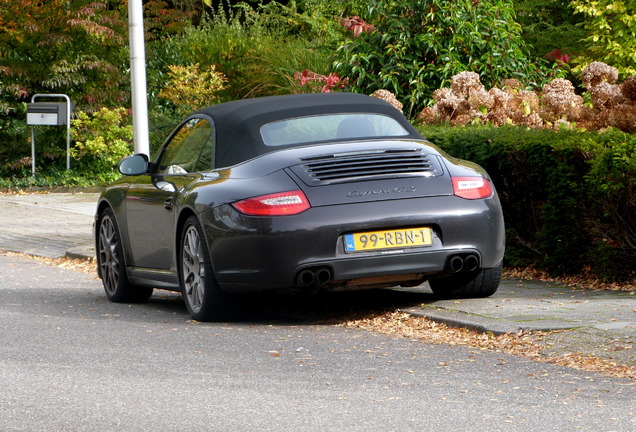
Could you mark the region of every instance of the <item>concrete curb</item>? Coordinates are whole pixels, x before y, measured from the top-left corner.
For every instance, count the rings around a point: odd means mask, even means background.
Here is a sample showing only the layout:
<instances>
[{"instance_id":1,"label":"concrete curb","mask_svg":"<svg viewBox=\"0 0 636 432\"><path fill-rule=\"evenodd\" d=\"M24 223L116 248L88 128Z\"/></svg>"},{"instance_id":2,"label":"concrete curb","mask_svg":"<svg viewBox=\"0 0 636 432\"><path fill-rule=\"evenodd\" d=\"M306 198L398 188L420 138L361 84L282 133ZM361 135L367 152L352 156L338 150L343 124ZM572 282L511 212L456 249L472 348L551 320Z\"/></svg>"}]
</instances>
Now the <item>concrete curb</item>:
<instances>
[{"instance_id":1,"label":"concrete curb","mask_svg":"<svg viewBox=\"0 0 636 432\"><path fill-rule=\"evenodd\" d=\"M532 320L518 322L475 315L464 312L447 309L439 308L424 305L420 307L401 309L400 310L415 316L427 318L435 322L458 328L465 328L483 333L490 333L497 335L511 333L515 334L524 331L542 331L565 330L576 328L582 325L568 322L558 319Z\"/></svg>"}]
</instances>

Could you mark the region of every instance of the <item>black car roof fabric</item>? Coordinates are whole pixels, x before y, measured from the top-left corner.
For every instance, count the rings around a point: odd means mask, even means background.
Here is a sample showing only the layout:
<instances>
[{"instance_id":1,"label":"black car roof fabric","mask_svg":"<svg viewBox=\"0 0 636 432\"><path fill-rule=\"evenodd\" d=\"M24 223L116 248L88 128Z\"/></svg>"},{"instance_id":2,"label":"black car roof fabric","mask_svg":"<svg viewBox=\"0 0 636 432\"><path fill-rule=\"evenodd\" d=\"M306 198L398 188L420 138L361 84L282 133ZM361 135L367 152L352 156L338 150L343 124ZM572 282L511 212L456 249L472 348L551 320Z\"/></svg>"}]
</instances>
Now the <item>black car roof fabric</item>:
<instances>
[{"instance_id":1,"label":"black car roof fabric","mask_svg":"<svg viewBox=\"0 0 636 432\"><path fill-rule=\"evenodd\" d=\"M320 93L316 94L301 94L247 99L229 102L205 108L197 112L208 115L214 120L216 133L216 168L231 166L258 156L284 147L271 148L265 145L260 134L261 126L279 120L315 115L339 113L375 113L387 115L397 120L410 134L404 138L423 139L420 135L400 112L385 101L365 95L350 93Z\"/></svg>"}]
</instances>

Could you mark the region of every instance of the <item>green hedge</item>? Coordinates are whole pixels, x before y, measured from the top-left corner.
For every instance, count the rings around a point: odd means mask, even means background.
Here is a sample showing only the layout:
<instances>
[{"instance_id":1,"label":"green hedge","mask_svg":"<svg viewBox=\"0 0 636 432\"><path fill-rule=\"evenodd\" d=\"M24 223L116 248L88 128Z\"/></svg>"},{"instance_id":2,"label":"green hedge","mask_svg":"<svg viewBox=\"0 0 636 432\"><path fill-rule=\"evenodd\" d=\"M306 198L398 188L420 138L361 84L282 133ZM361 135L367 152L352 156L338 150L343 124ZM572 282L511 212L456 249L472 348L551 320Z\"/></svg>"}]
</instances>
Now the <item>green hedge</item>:
<instances>
[{"instance_id":1,"label":"green hedge","mask_svg":"<svg viewBox=\"0 0 636 432\"><path fill-rule=\"evenodd\" d=\"M601 133L567 130L534 130L516 127L426 125L418 127L422 134L452 156L477 162L489 172L500 196L506 221L507 233L506 265L513 266L533 265L547 270L554 274L574 274L588 271L609 280L627 280L636 277L636 135L612 130Z\"/></svg>"}]
</instances>

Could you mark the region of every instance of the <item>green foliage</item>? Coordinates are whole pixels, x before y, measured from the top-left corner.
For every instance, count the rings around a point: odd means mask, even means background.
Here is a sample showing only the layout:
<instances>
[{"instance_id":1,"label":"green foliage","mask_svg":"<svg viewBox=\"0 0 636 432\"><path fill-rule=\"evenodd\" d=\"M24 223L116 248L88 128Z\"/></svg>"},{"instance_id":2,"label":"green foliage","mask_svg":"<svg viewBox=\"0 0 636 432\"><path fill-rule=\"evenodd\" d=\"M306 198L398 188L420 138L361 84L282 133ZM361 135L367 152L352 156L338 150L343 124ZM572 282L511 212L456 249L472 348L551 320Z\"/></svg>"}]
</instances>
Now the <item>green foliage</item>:
<instances>
[{"instance_id":1,"label":"green foliage","mask_svg":"<svg viewBox=\"0 0 636 432\"><path fill-rule=\"evenodd\" d=\"M393 1L371 0L366 18L375 28L343 42L338 49L338 58L334 64L334 69L341 77L348 77L352 91L370 94L379 89L391 90L404 105L407 115L414 117L424 106L430 104L433 91L450 83L451 77L463 71L474 71L480 75L484 84L490 87L506 78L516 78L526 85L538 86L545 77L545 70L541 71L542 65L530 62L521 35L521 28L516 22L511 0L485 0L477 2L465 0L450 3L442 0L397 0Z\"/></svg>"},{"instance_id":2,"label":"green foliage","mask_svg":"<svg viewBox=\"0 0 636 432\"><path fill-rule=\"evenodd\" d=\"M1 75L0 92L10 95L17 101L25 99L33 93L67 93L73 100L83 104L116 103L125 99L127 78L121 66L125 65L127 56L127 30L126 19L112 2L88 0L53 0L45 2L33 0L2 0L0 10L0 68Z\"/></svg>"},{"instance_id":3,"label":"green foliage","mask_svg":"<svg viewBox=\"0 0 636 432\"><path fill-rule=\"evenodd\" d=\"M277 31L287 35L295 35L319 43L324 46L335 49L340 41L342 41L345 35L343 28L339 23L340 18L352 15L360 15L366 8L366 2L362 0L345 0L337 2L328 0L294 0L286 2L272 1L262 5L258 11L260 21L265 23L269 27L275 27Z\"/></svg>"},{"instance_id":4,"label":"green foliage","mask_svg":"<svg viewBox=\"0 0 636 432\"><path fill-rule=\"evenodd\" d=\"M526 129L518 127L465 126L457 127L439 125L420 127L422 134L453 156L476 161L489 172L498 191L503 206L507 229L506 264L523 266L531 264L558 273L577 273L587 269L607 279L622 280L633 277L636 273L636 137L617 131L598 133L564 130L559 131Z\"/></svg>"},{"instance_id":5,"label":"green foliage","mask_svg":"<svg viewBox=\"0 0 636 432\"><path fill-rule=\"evenodd\" d=\"M25 104L20 104L18 111L10 116L0 116L0 158L3 162L0 166L0 188L19 189L37 187L82 187L106 184L119 176L114 169L114 165L107 165L115 160L111 146L104 144L104 139L96 136L101 135L107 139L130 139L133 131L122 132L122 126L108 123L118 120L119 115L107 114L102 120L90 120L87 114L80 114L82 127L74 126L73 138L79 137L86 142L80 142L78 147L71 149L72 153L81 159L71 159L71 169L66 171L66 129L57 127L34 127L35 136L37 171L35 176L32 175L30 130L25 121ZM103 155L99 152L110 152ZM121 113L123 119L126 113Z\"/></svg>"},{"instance_id":6,"label":"green foliage","mask_svg":"<svg viewBox=\"0 0 636 432\"><path fill-rule=\"evenodd\" d=\"M92 115L82 112L78 113L77 118L72 120L72 133L75 140L75 145L71 152L72 156L77 160L79 166L92 173L104 173L113 179L118 176L115 168L120 159L132 153L133 130L130 117L126 109L122 108L110 110L111 109L103 108Z\"/></svg>"},{"instance_id":7,"label":"green foliage","mask_svg":"<svg viewBox=\"0 0 636 432\"><path fill-rule=\"evenodd\" d=\"M74 187L81 188L97 186L101 186L114 180L115 176L105 173L98 172L89 174L81 169L72 167L68 171L62 166L51 164L42 167L38 166L38 172L36 176L32 176L30 169L25 169L7 176L0 176L0 189L16 190L38 188L48 189Z\"/></svg>"},{"instance_id":8,"label":"green foliage","mask_svg":"<svg viewBox=\"0 0 636 432\"><path fill-rule=\"evenodd\" d=\"M18 169L26 165L23 159L30 154L29 128L26 124L26 104L19 104L16 109L7 110L6 113L0 113L0 176L4 172Z\"/></svg>"},{"instance_id":9,"label":"green foliage","mask_svg":"<svg viewBox=\"0 0 636 432\"><path fill-rule=\"evenodd\" d=\"M162 39L166 37L178 34L191 25L191 21L198 16L197 11L187 5L177 6L178 1L169 2L161 0L148 0L144 2L144 26L146 41L157 39Z\"/></svg>"},{"instance_id":10,"label":"green foliage","mask_svg":"<svg viewBox=\"0 0 636 432\"><path fill-rule=\"evenodd\" d=\"M203 68L207 68L213 65L226 76L229 85L225 92L220 93L224 101L240 98L247 92L244 88L249 86L246 76L246 72L249 66L248 56L260 50L265 39L269 37L265 28L258 25L247 25L248 20L238 15L226 17L222 14L218 14L210 21L203 24L198 28L190 27L181 35L170 40L170 51L174 51L180 62L175 64L198 64Z\"/></svg>"},{"instance_id":11,"label":"green foliage","mask_svg":"<svg viewBox=\"0 0 636 432\"><path fill-rule=\"evenodd\" d=\"M217 72L214 64L202 71L197 63L186 66L170 65L168 75L171 78L167 85L157 97L170 101L175 107L176 112L184 116L205 106L212 105L218 101L218 92L224 88L225 78L221 73Z\"/></svg>"},{"instance_id":12,"label":"green foliage","mask_svg":"<svg viewBox=\"0 0 636 432\"><path fill-rule=\"evenodd\" d=\"M589 138L582 142L582 147L597 156L590 161L589 184L594 187L595 193L606 195L616 193L625 193L636 198L636 194L631 193L636 185L636 156L634 150L636 146L636 135L625 133L612 129L593 137L596 139Z\"/></svg>"},{"instance_id":13,"label":"green foliage","mask_svg":"<svg viewBox=\"0 0 636 432\"><path fill-rule=\"evenodd\" d=\"M26 125L26 103L18 103L15 108L11 108L0 114L0 177L11 177L18 176L22 172L27 172L30 177L32 164L31 153L31 136L32 130L35 137L37 166L38 170L44 165L50 164L65 167L66 153L66 128L39 126L32 127Z\"/></svg>"},{"instance_id":14,"label":"green foliage","mask_svg":"<svg viewBox=\"0 0 636 432\"><path fill-rule=\"evenodd\" d=\"M250 58L250 62L248 70L249 85L245 88L249 95L262 95L260 96L306 92L312 92L312 88L302 88L301 83L297 76L302 71L309 70L321 75L328 75L331 64L330 58L323 48L308 42L299 37L287 37L285 44L285 49L281 50L279 45L272 43L263 46L259 53L255 53Z\"/></svg>"},{"instance_id":15,"label":"green foliage","mask_svg":"<svg viewBox=\"0 0 636 432\"><path fill-rule=\"evenodd\" d=\"M586 53L582 56L575 59L581 70L593 61L600 61L611 65L617 68L622 78L636 74L636 18L636 0L572 0L571 4L576 12L584 16L583 24L588 36L583 40L587 45Z\"/></svg>"},{"instance_id":16,"label":"green foliage","mask_svg":"<svg viewBox=\"0 0 636 432\"><path fill-rule=\"evenodd\" d=\"M258 96L287 93L297 91L297 86L294 80L294 73L307 69L323 74L329 74L330 62L327 49L321 45L322 41L314 40L284 27L281 21L274 20L271 14L262 14L246 6L232 11L228 14L218 10L210 20L197 27L188 28L182 35L172 38L164 46L155 46L153 57L157 63L162 63L161 57L171 58L163 64L198 64L204 69L212 65L227 78L227 85L219 94L221 101L225 101ZM162 77L155 82L162 88L167 80ZM153 86L150 92L158 92L157 88ZM162 78L164 83L160 84Z\"/></svg>"},{"instance_id":17,"label":"green foliage","mask_svg":"<svg viewBox=\"0 0 636 432\"><path fill-rule=\"evenodd\" d=\"M156 109L149 112L149 129L150 151L151 155L155 155L168 136L177 125L183 120L183 116L174 111L163 109Z\"/></svg>"},{"instance_id":18,"label":"green foliage","mask_svg":"<svg viewBox=\"0 0 636 432\"><path fill-rule=\"evenodd\" d=\"M580 26L583 17L575 13L569 2L558 0L514 0L514 7L517 19L523 30L523 37L533 58L543 57L550 52L557 49L571 56L584 50L584 46L581 41L585 36L585 32Z\"/></svg>"},{"instance_id":19,"label":"green foliage","mask_svg":"<svg viewBox=\"0 0 636 432\"><path fill-rule=\"evenodd\" d=\"M581 145L587 153L595 155L590 161L590 169L586 176L587 194L591 204L588 210L589 226L590 231L598 234L595 243L597 264L604 274L616 274L634 265L634 251L636 246L636 135L615 130L610 131L582 141Z\"/></svg>"}]
</instances>

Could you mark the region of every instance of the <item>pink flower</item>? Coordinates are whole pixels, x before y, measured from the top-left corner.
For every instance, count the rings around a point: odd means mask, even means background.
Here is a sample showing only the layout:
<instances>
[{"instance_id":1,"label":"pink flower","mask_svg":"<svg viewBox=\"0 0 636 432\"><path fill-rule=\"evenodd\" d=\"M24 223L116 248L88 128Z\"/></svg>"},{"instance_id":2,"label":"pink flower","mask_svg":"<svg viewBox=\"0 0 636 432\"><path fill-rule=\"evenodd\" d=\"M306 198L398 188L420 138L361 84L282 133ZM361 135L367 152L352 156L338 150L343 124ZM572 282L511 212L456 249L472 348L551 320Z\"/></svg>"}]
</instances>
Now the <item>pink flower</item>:
<instances>
[{"instance_id":1,"label":"pink flower","mask_svg":"<svg viewBox=\"0 0 636 432\"><path fill-rule=\"evenodd\" d=\"M545 57L549 60L555 61L561 65L570 63L570 56L564 53L559 49L556 49L546 54Z\"/></svg>"},{"instance_id":2,"label":"pink flower","mask_svg":"<svg viewBox=\"0 0 636 432\"><path fill-rule=\"evenodd\" d=\"M331 73L327 76L318 74L306 69L301 72L294 72L294 79L300 81L301 86L304 86L313 82L316 83L323 83L321 90L324 93L329 93L333 89L337 87L344 88L348 79L341 79L336 73Z\"/></svg>"},{"instance_id":3,"label":"pink flower","mask_svg":"<svg viewBox=\"0 0 636 432\"><path fill-rule=\"evenodd\" d=\"M305 86L307 82L307 78L310 70L306 69L302 71L301 76L301 86Z\"/></svg>"},{"instance_id":4,"label":"pink flower","mask_svg":"<svg viewBox=\"0 0 636 432\"><path fill-rule=\"evenodd\" d=\"M353 33L354 37L358 37L362 33L371 33L375 31L375 29L373 25L367 23L358 16L351 16L342 19L338 22L342 26Z\"/></svg>"}]
</instances>

